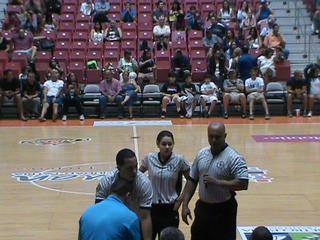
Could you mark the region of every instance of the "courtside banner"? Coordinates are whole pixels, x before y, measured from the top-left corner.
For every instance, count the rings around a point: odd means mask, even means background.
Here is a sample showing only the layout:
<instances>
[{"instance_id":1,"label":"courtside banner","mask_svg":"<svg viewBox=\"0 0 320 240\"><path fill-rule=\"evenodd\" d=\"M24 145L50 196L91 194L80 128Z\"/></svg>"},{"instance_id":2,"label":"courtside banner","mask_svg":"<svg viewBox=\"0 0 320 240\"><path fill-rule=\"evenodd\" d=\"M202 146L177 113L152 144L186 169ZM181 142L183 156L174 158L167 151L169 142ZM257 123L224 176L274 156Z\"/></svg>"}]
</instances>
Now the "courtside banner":
<instances>
[{"instance_id":1,"label":"courtside banner","mask_svg":"<svg viewBox=\"0 0 320 240\"><path fill-rule=\"evenodd\" d=\"M254 135L252 136L255 141L258 142L320 142L320 134L316 134L308 135L301 134L299 135Z\"/></svg>"}]
</instances>

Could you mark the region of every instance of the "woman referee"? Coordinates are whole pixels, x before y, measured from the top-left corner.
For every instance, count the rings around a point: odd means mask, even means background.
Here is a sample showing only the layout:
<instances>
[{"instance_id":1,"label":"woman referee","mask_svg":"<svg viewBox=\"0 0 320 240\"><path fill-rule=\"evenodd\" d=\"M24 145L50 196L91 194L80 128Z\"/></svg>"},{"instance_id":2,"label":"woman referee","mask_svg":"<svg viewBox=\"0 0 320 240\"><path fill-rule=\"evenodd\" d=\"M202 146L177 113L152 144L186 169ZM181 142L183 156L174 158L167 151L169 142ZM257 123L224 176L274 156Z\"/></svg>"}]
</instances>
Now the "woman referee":
<instances>
[{"instance_id":1,"label":"woman referee","mask_svg":"<svg viewBox=\"0 0 320 240\"><path fill-rule=\"evenodd\" d=\"M163 229L170 226L177 227L179 226L179 218L178 209L180 206L183 199L183 194L180 195L182 186L182 175L188 179L189 175L190 166L187 160L181 155L173 152L174 142L173 134L169 131L162 131L158 134L156 142L160 152L152 152L146 155L142 162L139 170L142 172L148 171L148 175L153 189L153 195L151 212L153 235L153 240L158 236Z\"/></svg>"}]
</instances>

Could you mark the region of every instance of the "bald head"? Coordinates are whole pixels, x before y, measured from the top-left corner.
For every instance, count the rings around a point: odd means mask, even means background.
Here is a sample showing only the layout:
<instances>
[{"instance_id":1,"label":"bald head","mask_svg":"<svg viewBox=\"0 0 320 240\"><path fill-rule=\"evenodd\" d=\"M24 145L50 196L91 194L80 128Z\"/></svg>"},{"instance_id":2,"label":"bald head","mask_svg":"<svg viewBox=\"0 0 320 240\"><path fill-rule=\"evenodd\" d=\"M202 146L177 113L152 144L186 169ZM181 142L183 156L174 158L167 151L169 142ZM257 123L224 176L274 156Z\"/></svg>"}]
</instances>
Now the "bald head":
<instances>
[{"instance_id":1,"label":"bald head","mask_svg":"<svg viewBox=\"0 0 320 240\"><path fill-rule=\"evenodd\" d=\"M217 131L225 133L225 127L224 123L220 122L211 122L208 126L208 131L211 130Z\"/></svg>"},{"instance_id":2,"label":"bald head","mask_svg":"<svg viewBox=\"0 0 320 240\"><path fill-rule=\"evenodd\" d=\"M225 126L223 123L219 122L213 122L209 124L208 129L208 141L213 151L219 151L225 146L226 132Z\"/></svg>"},{"instance_id":3,"label":"bald head","mask_svg":"<svg viewBox=\"0 0 320 240\"><path fill-rule=\"evenodd\" d=\"M255 227L254 231L253 231L250 239L253 240L272 240L273 238L271 233L267 228L263 226L260 226L256 228Z\"/></svg>"}]
</instances>

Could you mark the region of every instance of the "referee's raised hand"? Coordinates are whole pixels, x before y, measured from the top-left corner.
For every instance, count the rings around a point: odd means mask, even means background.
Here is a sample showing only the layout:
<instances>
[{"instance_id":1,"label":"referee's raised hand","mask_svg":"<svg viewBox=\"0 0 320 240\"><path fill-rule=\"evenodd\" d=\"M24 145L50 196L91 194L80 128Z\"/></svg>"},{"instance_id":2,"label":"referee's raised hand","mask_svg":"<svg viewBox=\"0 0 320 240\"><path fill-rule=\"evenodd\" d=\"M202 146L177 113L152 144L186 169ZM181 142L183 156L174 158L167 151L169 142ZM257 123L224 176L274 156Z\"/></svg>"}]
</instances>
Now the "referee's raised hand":
<instances>
[{"instance_id":1,"label":"referee's raised hand","mask_svg":"<svg viewBox=\"0 0 320 240\"><path fill-rule=\"evenodd\" d=\"M193 219L192 216L191 212L188 206L183 206L182 209L182 218L184 222L188 225L189 225L188 219L188 215L191 221Z\"/></svg>"}]
</instances>

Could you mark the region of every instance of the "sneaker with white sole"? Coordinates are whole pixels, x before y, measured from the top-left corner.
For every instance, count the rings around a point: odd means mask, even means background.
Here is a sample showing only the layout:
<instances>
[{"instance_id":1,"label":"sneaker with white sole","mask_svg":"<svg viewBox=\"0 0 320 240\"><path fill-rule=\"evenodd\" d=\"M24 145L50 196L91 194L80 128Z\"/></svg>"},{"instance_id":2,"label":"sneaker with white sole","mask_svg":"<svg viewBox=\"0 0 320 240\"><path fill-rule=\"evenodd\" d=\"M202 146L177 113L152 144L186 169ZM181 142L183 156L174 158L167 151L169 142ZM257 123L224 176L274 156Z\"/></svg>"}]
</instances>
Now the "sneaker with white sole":
<instances>
[{"instance_id":1,"label":"sneaker with white sole","mask_svg":"<svg viewBox=\"0 0 320 240\"><path fill-rule=\"evenodd\" d=\"M86 120L85 119L85 118L83 114L81 115L80 116L80 121Z\"/></svg>"},{"instance_id":2,"label":"sneaker with white sole","mask_svg":"<svg viewBox=\"0 0 320 240\"><path fill-rule=\"evenodd\" d=\"M67 120L67 116L65 115L63 115L62 120L62 121L66 121Z\"/></svg>"},{"instance_id":3,"label":"sneaker with white sole","mask_svg":"<svg viewBox=\"0 0 320 240\"><path fill-rule=\"evenodd\" d=\"M311 117L312 117L312 111L309 111L308 115L306 116Z\"/></svg>"}]
</instances>

